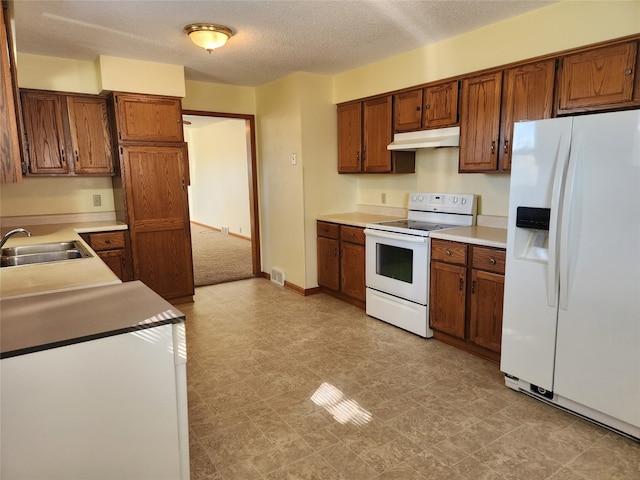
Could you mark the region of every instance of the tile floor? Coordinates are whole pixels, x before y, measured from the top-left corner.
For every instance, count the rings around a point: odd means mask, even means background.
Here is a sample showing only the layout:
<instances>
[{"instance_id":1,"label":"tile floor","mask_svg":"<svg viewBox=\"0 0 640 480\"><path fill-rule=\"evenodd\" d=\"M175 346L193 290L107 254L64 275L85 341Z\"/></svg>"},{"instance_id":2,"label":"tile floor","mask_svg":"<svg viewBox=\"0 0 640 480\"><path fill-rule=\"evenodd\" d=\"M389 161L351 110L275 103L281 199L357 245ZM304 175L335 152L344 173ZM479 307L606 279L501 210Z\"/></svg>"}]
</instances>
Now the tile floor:
<instances>
[{"instance_id":1,"label":"tile floor","mask_svg":"<svg viewBox=\"0 0 640 480\"><path fill-rule=\"evenodd\" d=\"M198 288L195 303L178 306L187 316L188 366L191 478L223 480L337 479L420 480L490 480L516 479L589 480L640 479L640 445L613 433L506 388L496 365L433 340L425 340L367 316L363 311L322 294L304 297L261 278Z\"/></svg>"}]
</instances>

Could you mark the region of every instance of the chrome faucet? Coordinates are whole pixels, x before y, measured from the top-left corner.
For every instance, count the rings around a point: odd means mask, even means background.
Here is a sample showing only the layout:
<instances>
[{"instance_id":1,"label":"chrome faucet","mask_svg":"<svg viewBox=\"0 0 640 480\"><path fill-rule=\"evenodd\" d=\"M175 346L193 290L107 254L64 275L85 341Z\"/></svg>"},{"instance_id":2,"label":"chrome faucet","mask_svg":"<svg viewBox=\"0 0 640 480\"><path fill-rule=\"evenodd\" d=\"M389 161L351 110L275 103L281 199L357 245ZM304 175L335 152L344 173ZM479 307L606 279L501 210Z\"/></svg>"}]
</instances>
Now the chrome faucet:
<instances>
[{"instance_id":1,"label":"chrome faucet","mask_svg":"<svg viewBox=\"0 0 640 480\"><path fill-rule=\"evenodd\" d=\"M19 233L23 233L29 237L31 237L32 233L23 228L18 228L10 231L5 234L0 241L0 248L4 245L9 238L15 234Z\"/></svg>"}]
</instances>

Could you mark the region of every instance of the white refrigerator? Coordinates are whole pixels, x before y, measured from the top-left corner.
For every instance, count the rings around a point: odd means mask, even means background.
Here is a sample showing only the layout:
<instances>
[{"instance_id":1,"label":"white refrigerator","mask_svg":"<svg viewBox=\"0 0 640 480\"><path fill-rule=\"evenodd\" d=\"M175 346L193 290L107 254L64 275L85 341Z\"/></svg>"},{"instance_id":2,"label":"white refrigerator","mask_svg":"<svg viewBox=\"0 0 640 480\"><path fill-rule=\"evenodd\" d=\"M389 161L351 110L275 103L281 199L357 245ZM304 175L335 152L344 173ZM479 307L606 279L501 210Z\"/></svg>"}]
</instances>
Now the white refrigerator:
<instances>
[{"instance_id":1,"label":"white refrigerator","mask_svg":"<svg viewBox=\"0 0 640 480\"><path fill-rule=\"evenodd\" d=\"M515 123L510 191L501 365L507 386L578 414L626 435L640 440L640 110L627 111Z\"/></svg>"}]
</instances>

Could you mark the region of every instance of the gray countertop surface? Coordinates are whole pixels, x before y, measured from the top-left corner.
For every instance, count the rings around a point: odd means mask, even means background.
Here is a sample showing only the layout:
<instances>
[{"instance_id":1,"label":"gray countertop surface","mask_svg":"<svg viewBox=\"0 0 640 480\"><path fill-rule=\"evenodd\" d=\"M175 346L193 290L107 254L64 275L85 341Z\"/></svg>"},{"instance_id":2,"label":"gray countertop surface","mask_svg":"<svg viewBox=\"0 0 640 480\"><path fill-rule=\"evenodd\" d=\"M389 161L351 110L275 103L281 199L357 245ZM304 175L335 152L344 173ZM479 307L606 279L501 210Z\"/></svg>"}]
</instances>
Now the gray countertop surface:
<instances>
[{"instance_id":1,"label":"gray countertop surface","mask_svg":"<svg viewBox=\"0 0 640 480\"><path fill-rule=\"evenodd\" d=\"M176 323L186 320L183 314L140 281L122 283L60 292L47 293L28 297L5 298L0 300L0 310L2 314L0 325L0 358L6 358L134 331L171 323Z\"/></svg>"}]
</instances>

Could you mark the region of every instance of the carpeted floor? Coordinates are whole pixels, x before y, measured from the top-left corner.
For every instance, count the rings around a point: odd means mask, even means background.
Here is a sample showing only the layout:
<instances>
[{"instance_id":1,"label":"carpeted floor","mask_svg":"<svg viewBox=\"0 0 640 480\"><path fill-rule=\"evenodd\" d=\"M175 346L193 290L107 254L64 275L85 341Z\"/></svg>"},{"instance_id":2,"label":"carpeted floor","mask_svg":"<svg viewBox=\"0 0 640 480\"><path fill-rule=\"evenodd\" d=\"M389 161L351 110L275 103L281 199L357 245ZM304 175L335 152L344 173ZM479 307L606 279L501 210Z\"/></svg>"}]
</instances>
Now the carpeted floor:
<instances>
[{"instance_id":1,"label":"carpeted floor","mask_svg":"<svg viewBox=\"0 0 640 480\"><path fill-rule=\"evenodd\" d=\"M229 235L225 235L218 231L192 223L191 224L192 247L195 287L209 285L239 280L252 277L251 241Z\"/></svg>"}]
</instances>

